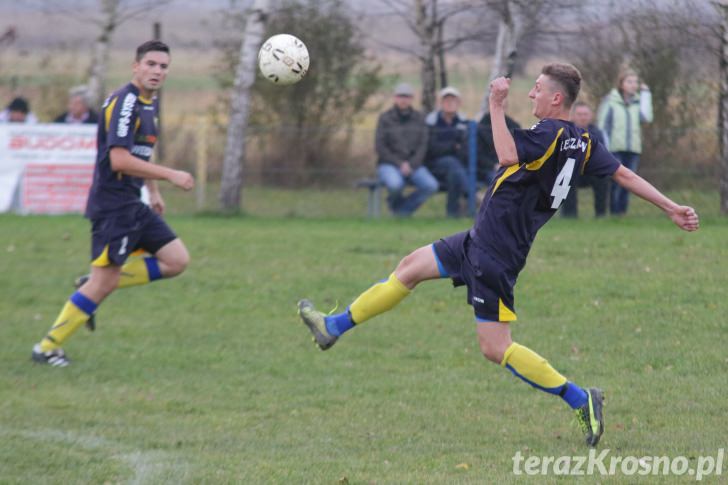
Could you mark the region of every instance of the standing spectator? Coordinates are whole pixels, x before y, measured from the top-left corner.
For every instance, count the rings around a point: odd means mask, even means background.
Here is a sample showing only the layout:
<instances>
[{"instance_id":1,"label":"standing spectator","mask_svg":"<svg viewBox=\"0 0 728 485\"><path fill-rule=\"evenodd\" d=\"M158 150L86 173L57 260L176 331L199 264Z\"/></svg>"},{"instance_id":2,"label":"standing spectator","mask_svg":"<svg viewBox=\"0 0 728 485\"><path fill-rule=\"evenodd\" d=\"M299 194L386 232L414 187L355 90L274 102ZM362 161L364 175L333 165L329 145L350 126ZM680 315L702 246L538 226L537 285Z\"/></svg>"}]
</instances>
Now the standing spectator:
<instances>
[{"instance_id":1,"label":"standing spectator","mask_svg":"<svg viewBox=\"0 0 728 485\"><path fill-rule=\"evenodd\" d=\"M90 109L87 96L87 90L86 86L79 86L72 88L69 92L67 111L57 117L54 121L56 123L79 124L96 124L98 121L98 116L96 112Z\"/></svg>"},{"instance_id":2,"label":"standing spectator","mask_svg":"<svg viewBox=\"0 0 728 485\"><path fill-rule=\"evenodd\" d=\"M477 178L480 185L489 186L493 179L498 166L498 158L495 149L492 130L490 113L486 112L479 122L477 133L477 139L478 143L477 147L478 155ZM505 117L507 129L512 135L516 129L522 128L517 122L507 115ZM507 109L507 100L504 104L504 108Z\"/></svg>"},{"instance_id":3,"label":"standing spectator","mask_svg":"<svg viewBox=\"0 0 728 485\"><path fill-rule=\"evenodd\" d=\"M410 85L403 83L394 88L394 106L379 116L376 133L376 149L378 157L378 176L389 191L388 204L394 216L410 217L423 202L438 190L438 182L423 164L424 157L427 149L428 130L421 113L412 108L413 91ZM415 186L415 191L406 196L402 193L407 184Z\"/></svg>"},{"instance_id":4,"label":"standing spectator","mask_svg":"<svg viewBox=\"0 0 728 485\"><path fill-rule=\"evenodd\" d=\"M9 104L6 109L0 112L0 123L19 123L34 124L38 122L37 118L30 110L29 102L24 97L15 97Z\"/></svg>"},{"instance_id":5,"label":"standing spectator","mask_svg":"<svg viewBox=\"0 0 728 485\"><path fill-rule=\"evenodd\" d=\"M441 187L445 188L448 192L446 210L447 216L455 218L462 216L461 198L467 194L467 185L468 181L465 168L467 157L466 151L467 133L467 123L458 115L461 99L459 91L453 87L444 87L439 94L440 109L429 114L426 119L426 123L429 127L429 137L428 148L425 165L438 181Z\"/></svg>"},{"instance_id":6,"label":"standing spectator","mask_svg":"<svg viewBox=\"0 0 728 485\"><path fill-rule=\"evenodd\" d=\"M611 90L601 103L598 113L598 125L605 133L610 151L626 167L633 171L637 171L642 150L641 124L653 122L653 113L651 92L646 84L640 84L637 73L630 69L624 69L618 77L617 87ZM627 213L629 192L617 184L612 182L610 206L610 212L615 215L623 215Z\"/></svg>"},{"instance_id":7,"label":"standing spectator","mask_svg":"<svg viewBox=\"0 0 728 485\"><path fill-rule=\"evenodd\" d=\"M602 217L606 215L607 196L608 188L608 181L606 177L599 177L591 175L582 175L579 171L575 171L571 183L571 189L561 208L561 215L564 217L578 217L578 188L592 186L594 194L594 208L596 217ZM606 146L606 140L603 133L598 127L593 124L594 113L591 107L585 102L580 101L573 104L571 115L571 121L578 127L587 131L591 139L596 141Z\"/></svg>"}]
</instances>

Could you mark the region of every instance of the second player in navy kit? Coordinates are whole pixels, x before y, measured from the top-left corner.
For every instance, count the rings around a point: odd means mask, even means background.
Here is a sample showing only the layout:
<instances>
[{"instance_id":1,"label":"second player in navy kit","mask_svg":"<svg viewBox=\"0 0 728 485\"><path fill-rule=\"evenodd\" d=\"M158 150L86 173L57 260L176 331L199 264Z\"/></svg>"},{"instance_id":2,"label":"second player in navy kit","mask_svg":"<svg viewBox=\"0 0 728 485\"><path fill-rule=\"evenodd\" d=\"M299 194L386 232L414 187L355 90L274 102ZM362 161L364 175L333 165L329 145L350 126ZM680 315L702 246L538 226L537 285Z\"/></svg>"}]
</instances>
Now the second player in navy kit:
<instances>
[{"instance_id":1,"label":"second player in navy kit","mask_svg":"<svg viewBox=\"0 0 728 485\"><path fill-rule=\"evenodd\" d=\"M512 341L509 322L516 320L513 290L537 232L554 214L572 189L570 181L576 171L591 175L611 175L614 181L662 209L681 230L698 230L698 216L692 208L675 204L643 179L619 164L598 140L590 139L589 134L568 121L570 108L579 93L581 77L577 69L569 64L551 64L544 67L529 94L533 104L533 114L540 121L529 130L518 130L512 136L506 127L504 106L511 80L499 77L492 82L489 102L494 142L500 166L471 229L417 249L404 258L388 278L377 283L360 295L344 312L328 316L317 310L309 300L301 300L298 305L299 313L320 349L326 350L335 344L341 335L367 320L396 306L422 281L449 277L456 286L467 285L469 303L473 306L481 351L487 359L508 369L516 376L539 390L559 396L574 410L589 447L598 444L604 428L602 411L603 399L602 390L595 388L585 389L568 380L531 349Z\"/></svg>"},{"instance_id":2,"label":"second player in navy kit","mask_svg":"<svg viewBox=\"0 0 728 485\"><path fill-rule=\"evenodd\" d=\"M88 199L86 213L92 224L91 271L68 300L50 330L32 350L32 359L37 362L62 367L70 363L61 346L70 335L92 318L99 304L117 288L140 285L163 278L173 277L183 272L188 264L189 256L186 247L161 217L165 207L155 180L166 180L185 190L193 189L194 180L189 173L149 163L157 137L157 105L155 94L166 78L170 62L170 53L167 45L159 41L148 41L137 48L131 82L108 97L103 106L98 127L97 147L98 151L93 180ZM141 201L141 187L148 185L151 208ZM128 258L138 248L151 255L143 258Z\"/></svg>"}]
</instances>

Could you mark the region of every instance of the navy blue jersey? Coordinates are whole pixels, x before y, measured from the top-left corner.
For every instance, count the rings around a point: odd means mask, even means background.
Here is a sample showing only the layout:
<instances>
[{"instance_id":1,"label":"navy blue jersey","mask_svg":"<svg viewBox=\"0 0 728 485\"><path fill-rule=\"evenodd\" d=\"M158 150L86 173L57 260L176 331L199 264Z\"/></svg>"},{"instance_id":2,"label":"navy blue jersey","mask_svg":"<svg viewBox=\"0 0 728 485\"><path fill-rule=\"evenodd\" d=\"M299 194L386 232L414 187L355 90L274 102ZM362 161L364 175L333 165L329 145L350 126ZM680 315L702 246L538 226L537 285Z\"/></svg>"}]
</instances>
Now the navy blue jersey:
<instances>
[{"instance_id":1,"label":"navy blue jersey","mask_svg":"<svg viewBox=\"0 0 728 485\"><path fill-rule=\"evenodd\" d=\"M110 152L113 147L124 147L134 156L146 161L150 160L157 137L156 119L158 110L157 97L151 100L142 98L137 87L130 83L111 94L105 101L99 119L97 141L97 156L95 169L86 209L86 217L92 219L121 212L137 204L141 204L140 191L144 182L143 178L129 176L112 170L110 162Z\"/></svg>"},{"instance_id":2,"label":"navy blue jersey","mask_svg":"<svg viewBox=\"0 0 728 485\"><path fill-rule=\"evenodd\" d=\"M599 140L591 139L588 132L567 121L552 119L543 119L530 129L514 131L514 138L518 155L518 164L500 168L483 201L471 233L475 245L486 251L507 269L517 274L525 264L526 258L537 232L556 212L572 188L570 182L577 170L582 174L600 176L612 176L620 164Z\"/></svg>"}]
</instances>

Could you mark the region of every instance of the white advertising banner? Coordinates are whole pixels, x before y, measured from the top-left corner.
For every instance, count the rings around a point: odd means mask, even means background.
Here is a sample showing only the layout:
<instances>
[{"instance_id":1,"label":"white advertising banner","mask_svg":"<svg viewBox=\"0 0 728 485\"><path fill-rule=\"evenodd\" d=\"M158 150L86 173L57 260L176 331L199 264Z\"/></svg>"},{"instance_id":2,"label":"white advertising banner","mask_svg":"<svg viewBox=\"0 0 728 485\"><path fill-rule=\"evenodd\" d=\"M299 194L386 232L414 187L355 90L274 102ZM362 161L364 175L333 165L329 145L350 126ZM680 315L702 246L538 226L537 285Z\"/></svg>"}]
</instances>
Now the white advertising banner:
<instances>
[{"instance_id":1,"label":"white advertising banner","mask_svg":"<svg viewBox=\"0 0 728 485\"><path fill-rule=\"evenodd\" d=\"M91 182L96 154L96 125L40 124L11 124L0 124L0 213L12 209L28 213L53 213L82 212Z\"/></svg>"}]
</instances>

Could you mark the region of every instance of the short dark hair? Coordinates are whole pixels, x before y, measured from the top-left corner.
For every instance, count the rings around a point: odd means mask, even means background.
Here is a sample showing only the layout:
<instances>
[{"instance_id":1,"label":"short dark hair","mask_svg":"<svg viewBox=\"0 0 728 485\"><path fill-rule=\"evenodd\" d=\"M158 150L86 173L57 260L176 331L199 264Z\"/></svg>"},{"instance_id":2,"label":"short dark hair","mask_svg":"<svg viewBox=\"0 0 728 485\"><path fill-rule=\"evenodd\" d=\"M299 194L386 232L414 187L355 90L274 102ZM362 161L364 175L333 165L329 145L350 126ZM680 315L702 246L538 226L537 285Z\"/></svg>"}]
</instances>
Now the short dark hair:
<instances>
[{"instance_id":1,"label":"short dark hair","mask_svg":"<svg viewBox=\"0 0 728 485\"><path fill-rule=\"evenodd\" d=\"M569 109L579 95L581 80L581 75L577 68L570 64L553 63L544 66L541 73L557 83L562 90L564 97L564 106Z\"/></svg>"},{"instance_id":2,"label":"short dark hair","mask_svg":"<svg viewBox=\"0 0 728 485\"><path fill-rule=\"evenodd\" d=\"M145 42L138 47L136 51L136 56L135 58L137 62L141 61L145 54L149 52L157 51L164 52L170 54L170 47L161 41L157 40L151 40L146 42Z\"/></svg>"},{"instance_id":3,"label":"short dark hair","mask_svg":"<svg viewBox=\"0 0 728 485\"><path fill-rule=\"evenodd\" d=\"M7 107L7 110L11 112L20 112L26 114L28 114L30 110L28 101L22 97L16 97L11 101Z\"/></svg>"}]
</instances>

